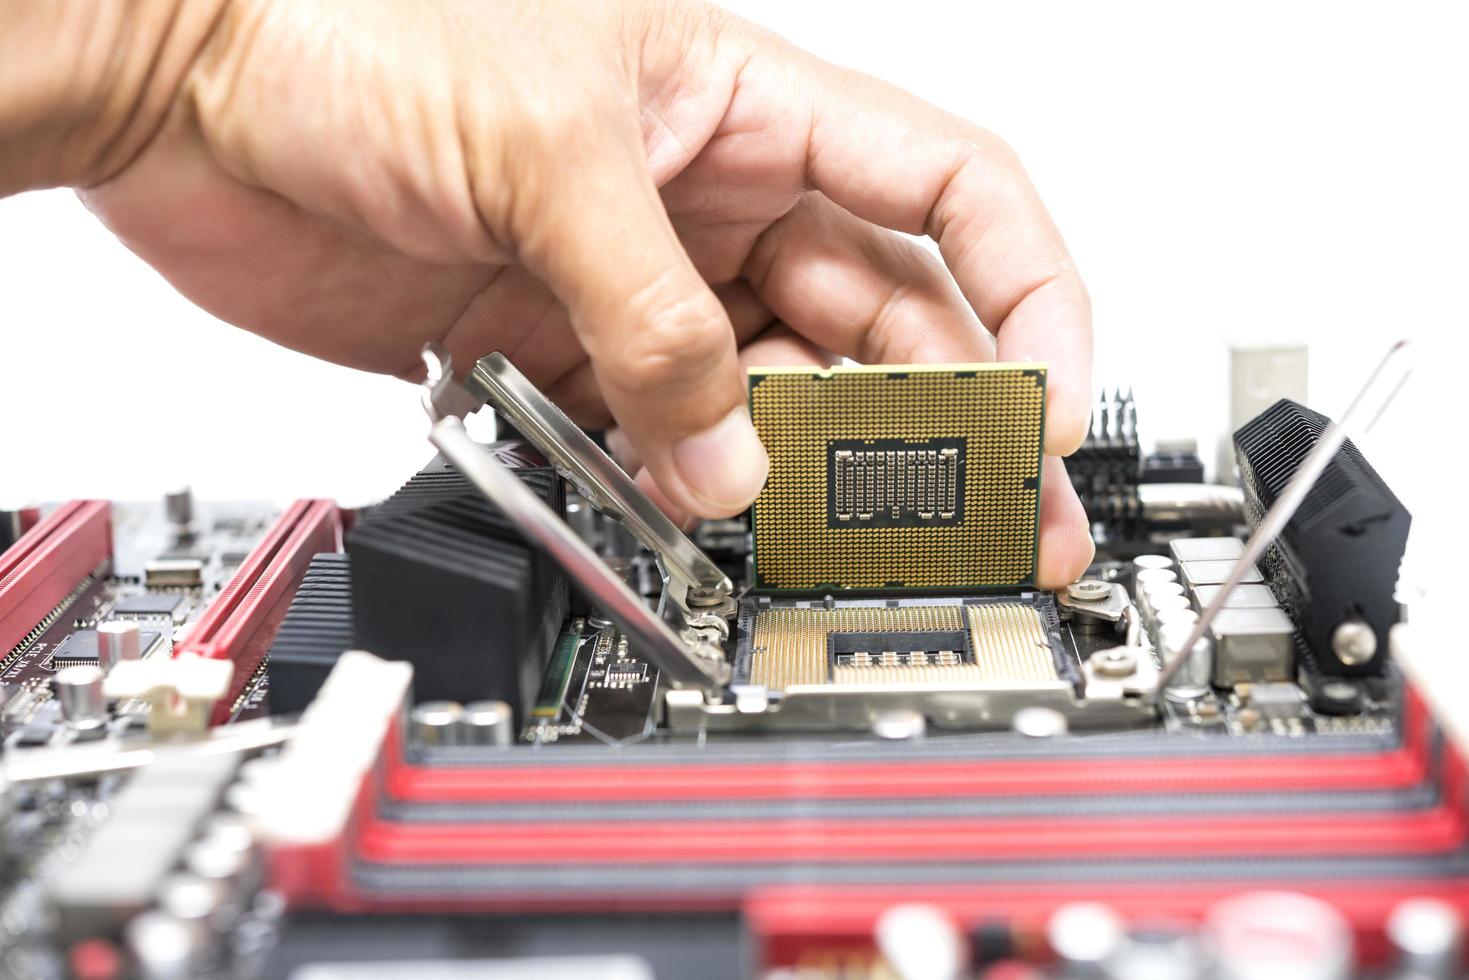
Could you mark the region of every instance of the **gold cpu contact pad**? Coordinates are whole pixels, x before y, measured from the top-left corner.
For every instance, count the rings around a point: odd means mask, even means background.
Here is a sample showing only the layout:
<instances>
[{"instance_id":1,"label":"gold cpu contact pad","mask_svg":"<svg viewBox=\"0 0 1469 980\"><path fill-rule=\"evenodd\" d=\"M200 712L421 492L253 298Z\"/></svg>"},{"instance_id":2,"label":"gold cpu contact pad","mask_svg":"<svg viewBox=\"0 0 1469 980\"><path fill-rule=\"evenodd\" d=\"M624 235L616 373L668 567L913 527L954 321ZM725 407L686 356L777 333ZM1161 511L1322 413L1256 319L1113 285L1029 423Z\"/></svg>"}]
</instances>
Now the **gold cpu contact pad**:
<instances>
[{"instance_id":1,"label":"gold cpu contact pad","mask_svg":"<svg viewBox=\"0 0 1469 980\"><path fill-rule=\"evenodd\" d=\"M770 475L752 511L756 589L777 592L905 592L1012 589L1035 583L1046 376L1043 364L1013 364L753 369L750 373L750 409L753 423L771 459Z\"/></svg>"}]
</instances>

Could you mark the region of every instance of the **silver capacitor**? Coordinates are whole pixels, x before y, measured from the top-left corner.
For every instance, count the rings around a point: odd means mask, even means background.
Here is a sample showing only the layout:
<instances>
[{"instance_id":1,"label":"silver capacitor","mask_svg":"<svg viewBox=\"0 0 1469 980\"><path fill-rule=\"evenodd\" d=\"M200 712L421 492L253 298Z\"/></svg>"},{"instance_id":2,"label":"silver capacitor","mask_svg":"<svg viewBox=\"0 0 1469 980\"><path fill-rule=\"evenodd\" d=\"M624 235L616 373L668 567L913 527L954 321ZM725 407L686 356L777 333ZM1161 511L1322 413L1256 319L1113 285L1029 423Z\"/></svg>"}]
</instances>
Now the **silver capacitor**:
<instances>
[{"instance_id":1,"label":"silver capacitor","mask_svg":"<svg viewBox=\"0 0 1469 980\"><path fill-rule=\"evenodd\" d=\"M107 707L103 689L105 671L99 666L82 664L64 667L56 673L52 681L52 691L60 704L63 717L70 727L80 730L90 730L102 726L107 721Z\"/></svg>"},{"instance_id":2,"label":"silver capacitor","mask_svg":"<svg viewBox=\"0 0 1469 980\"><path fill-rule=\"evenodd\" d=\"M1058 908L1049 919L1046 930L1048 944L1060 963L1072 973L1084 976L1099 976L1105 964L1123 949L1127 941L1126 927L1120 917L1109 907L1099 902L1071 902Z\"/></svg>"},{"instance_id":3,"label":"silver capacitor","mask_svg":"<svg viewBox=\"0 0 1469 980\"><path fill-rule=\"evenodd\" d=\"M1160 588L1156 588L1148 594L1148 604L1155 617L1169 610L1187 610L1192 611L1192 607L1188 599L1181 594L1164 590Z\"/></svg>"},{"instance_id":4,"label":"silver capacitor","mask_svg":"<svg viewBox=\"0 0 1469 980\"><path fill-rule=\"evenodd\" d=\"M1154 586L1145 598L1144 605L1145 620L1148 624L1154 636L1158 637L1161 645L1160 625L1157 618L1162 614L1171 610L1191 609L1190 601L1183 595L1170 591L1165 591L1163 586Z\"/></svg>"},{"instance_id":5,"label":"silver capacitor","mask_svg":"<svg viewBox=\"0 0 1469 980\"><path fill-rule=\"evenodd\" d=\"M162 910L182 921L193 924L204 941L219 923L219 919L228 902L227 883L209 879L191 873L177 872L165 879L158 888L157 903Z\"/></svg>"},{"instance_id":6,"label":"silver capacitor","mask_svg":"<svg viewBox=\"0 0 1469 980\"><path fill-rule=\"evenodd\" d=\"M1205 943L1213 955L1216 969L1209 976L1224 980L1344 980L1353 973L1353 936L1349 924L1334 907L1314 897L1288 892L1248 892L1222 900L1209 909L1204 922Z\"/></svg>"},{"instance_id":7,"label":"silver capacitor","mask_svg":"<svg viewBox=\"0 0 1469 980\"><path fill-rule=\"evenodd\" d=\"M1139 590L1145 591L1151 583L1172 582L1178 582L1178 575L1174 570L1167 568L1147 568L1138 572L1135 578L1136 583Z\"/></svg>"},{"instance_id":8,"label":"silver capacitor","mask_svg":"<svg viewBox=\"0 0 1469 980\"><path fill-rule=\"evenodd\" d=\"M196 925L159 909L145 911L132 919L124 929L124 939L138 977L148 980L188 980L199 975L207 950L207 944Z\"/></svg>"},{"instance_id":9,"label":"silver capacitor","mask_svg":"<svg viewBox=\"0 0 1469 980\"><path fill-rule=\"evenodd\" d=\"M1180 624L1190 626L1197 622L1199 614L1191 608L1170 608L1159 611L1156 615L1156 622L1160 630Z\"/></svg>"},{"instance_id":10,"label":"silver capacitor","mask_svg":"<svg viewBox=\"0 0 1469 980\"><path fill-rule=\"evenodd\" d=\"M1148 605L1153 605L1153 600L1171 596L1184 597L1185 593L1184 587L1179 583L1175 582L1151 582L1146 585L1144 593Z\"/></svg>"},{"instance_id":11,"label":"silver capacitor","mask_svg":"<svg viewBox=\"0 0 1469 980\"><path fill-rule=\"evenodd\" d=\"M1173 570L1165 568L1145 568L1135 574L1135 582L1134 593L1136 601L1145 618L1150 618L1152 610L1148 600L1149 589L1168 584L1176 584L1178 580L1177 575Z\"/></svg>"},{"instance_id":12,"label":"silver capacitor","mask_svg":"<svg viewBox=\"0 0 1469 980\"><path fill-rule=\"evenodd\" d=\"M99 624L96 631L97 635L98 665L105 671L109 671L118 663L125 660L138 660L141 655L141 637L139 625L135 622L127 621L110 621Z\"/></svg>"},{"instance_id":13,"label":"silver capacitor","mask_svg":"<svg viewBox=\"0 0 1469 980\"><path fill-rule=\"evenodd\" d=\"M474 701L463 707L463 726L465 741L469 744L503 747L510 746L514 740L513 713L507 702L495 700Z\"/></svg>"},{"instance_id":14,"label":"silver capacitor","mask_svg":"<svg viewBox=\"0 0 1469 980\"><path fill-rule=\"evenodd\" d=\"M238 878L243 892L251 893L259 887L264 872L262 858L249 823L236 813L216 813L206 822L197 845L199 853L196 859L216 868L234 868L230 873ZM210 852L207 858L204 853Z\"/></svg>"},{"instance_id":15,"label":"silver capacitor","mask_svg":"<svg viewBox=\"0 0 1469 980\"><path fill-rule=\"evenodd\" d=\"M194 518L194 505L192 492L189 487L182 487L175 490L166 492L164 496L164 506L167 519L177 532L187 532L192 526Z\"/></svg>"},{"instance_id":16,"label":"silver capacitor","mask_svg":"<svg viewBox=\"0 0 1469 980\"><path fill-rule=\"evenodd\" d=\"M896 905L886 910L875 924L874 939L878 948L897 975L908 980L954 980L968 973L968 941L951 916L936 906L916 902Z\"/></svg>"},{"instance_id":17,"label":"silver capacitor","mask_svg":"<svg viewBox=\"0 0 1469 980\"><path fill-rule=\"evenodd\" d=\"M1405 901L1396 906L1388 917L1385 930L1396 957L1395 969L1391 976L1396 980L1446 980L1458 976L1463 953L1464 924L1455 906L1439 899L1418 898Z\"/></svg>"},{"instance_id":18,"label":"silver capacitor","mask_svg":"<svg viewBox=\"0 0 1469 980\"><path fill-rule=\"evenodd\" d=\"M456 745L464 743L464 707L457 702L442 700L422 702L414 707L409 714L410 734L419 745Z\"/></svg>"},{"instance_id":19,"label":"silver capacitor","mask_svg":"<svg viewBox=\"0 0 1469 980\"><path fill-rule=\"evenodd\" d=\"M1172 569L1173 564L1171 558L1165 555L1145 554L1134 557L1130 564L1130 571L1133 588L1137 588L1137 575L1145 571L1153 569Z\"/></svg>"},{"instance_id":20,"label":"silver capacitor","mask_svg":"<svg viewBox=\"0 0 1469 980\"><path fill-rule=\"evenodd\" d=\"M1173 675L1165 688L1165 697L1174 701L1190 701L1206 695L1211 689L1213 661L1213 645L1207 635L1198 640L1181 666ZM1159 638L1165 664L1178 656L1193 629L1193 624L1179 624L1160 629Z\"/></svg>"}]
</instances>

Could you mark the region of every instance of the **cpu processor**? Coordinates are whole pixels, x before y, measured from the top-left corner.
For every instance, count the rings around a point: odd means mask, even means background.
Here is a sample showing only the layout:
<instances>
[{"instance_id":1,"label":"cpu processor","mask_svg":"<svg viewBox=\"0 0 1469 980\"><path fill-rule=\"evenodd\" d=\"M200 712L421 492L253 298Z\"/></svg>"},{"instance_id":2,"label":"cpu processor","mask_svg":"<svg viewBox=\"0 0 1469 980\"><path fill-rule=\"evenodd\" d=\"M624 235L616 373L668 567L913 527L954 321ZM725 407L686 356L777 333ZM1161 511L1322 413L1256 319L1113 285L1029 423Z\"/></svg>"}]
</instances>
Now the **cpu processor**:
<instances>
[{"instance_id":1,"label":"cpu processor","mask_svg":"<svg viewBox=\"0 0 1469 980\"><path fill-rule=\"evenodd\" d=\"M1045 367L1033 364L752 369L749 392L752 421L771 459L770 477L752 509L756 590L780 593L912 594L1009 590L1032 587L1036 578L1046 379Z\"/></svg>"}]
</instances>

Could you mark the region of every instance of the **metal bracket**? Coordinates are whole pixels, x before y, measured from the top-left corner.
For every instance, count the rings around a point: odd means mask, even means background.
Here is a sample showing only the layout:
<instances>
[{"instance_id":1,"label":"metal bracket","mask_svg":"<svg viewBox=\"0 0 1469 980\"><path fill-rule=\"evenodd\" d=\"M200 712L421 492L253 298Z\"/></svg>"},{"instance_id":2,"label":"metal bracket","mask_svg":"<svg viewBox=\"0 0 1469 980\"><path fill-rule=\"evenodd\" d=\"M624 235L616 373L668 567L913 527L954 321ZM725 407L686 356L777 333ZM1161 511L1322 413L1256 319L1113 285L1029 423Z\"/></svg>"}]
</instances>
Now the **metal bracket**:
<instances>
[{"instance_id":1,"label":"metal bracket","mask_svg":"<svg viewBox=\"0 0 1469 980\"><path fill-rule=\"evenodd\" d=\"M1120 622L1129 603L1125 590L1117 583L1107 583L1094 579L1087 579L1073 584L1066 589L1056 592L1057 603L1073 616L1110 623Z\"/></svg>"},{"instance_id":2,"label":"metal bracket","mask_svg":"<svg viewBox=\"0 0 1469 980\"><path fill-rule=\"evenodd\" d=\"M423 384L423 406L433 423L429 439L486 498L507 514L529 541L554 560L630 639L637 650L657 665L673 687L695 687L710 693L722 689L731 674L721 644L728 631L727 623L709 608L670 610L665 602L656 614L607 566L585 542L510 471L470 437L459 417L453 413L452 373L448 355L436 345L428 345L422 355L429 374ZM691 542L679 535L689 548L713 567L727 586L728 581ZM629 479L626 485L651 507ZM516 371L514 376L529 387L529 383ZM602 459L615 469L615 464L603 454ZM679 534L665 516L667 527ZM557 410L557 416L571 425Z\"/></svg>"},{"instance_id":3,"label":"metal bracket","mask_svg":"<svg viewBox=\"0 0 1469 980\"><path fill-rule=\"evenodd\" d=\"M706 617L734 592L730 580L636 485L629 476L498 351L479 359L464 381L470 394L494 405L534 444L595 508L620 520L645 548L656 556L666 578L664 594L688 617Z\"/></svg>"}]
</instances>

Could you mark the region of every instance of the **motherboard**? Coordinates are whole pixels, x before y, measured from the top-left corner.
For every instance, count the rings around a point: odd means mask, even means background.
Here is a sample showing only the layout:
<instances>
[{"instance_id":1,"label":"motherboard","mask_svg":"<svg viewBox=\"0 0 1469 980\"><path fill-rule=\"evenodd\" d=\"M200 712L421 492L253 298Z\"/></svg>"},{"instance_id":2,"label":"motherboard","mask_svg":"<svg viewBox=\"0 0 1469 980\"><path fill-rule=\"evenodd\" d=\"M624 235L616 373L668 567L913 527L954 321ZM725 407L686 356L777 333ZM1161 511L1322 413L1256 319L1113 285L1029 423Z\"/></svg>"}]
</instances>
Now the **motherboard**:
<instances>
[{"instance_id":1,"label":"motherboard","mask_svg":"<svg viewBox=\"0 0 1469 980\"><path fill-rule=\"evenodd\" d=\"M0 976L48 978L724 978L957 980L963 978L1455 977L1463 970L1462 920L1469 911L1469 830L1463 756L1392 661L1407 632L1393 595L1410 516L1364 457L1323 415L1285 398L1234 433L1241 485L1207 485L1187 458L1140 453L1133 399L1105 395L1072 475L1093 513L1099 553L1078 581L1044 589L1037 580L1046 368L1035 364L752 371L750 414L771 456L771 478L748 514L682 531L600 449L496 353L463 375L431 349L423 393L435 455L384 501L351 511L321 499L280 506L197 502L185 490L147 503L76 500L5 512L0 565ZM495 412L501 438L479 443L461 422L466 411Z\"/></svg>"}]
</instances>

